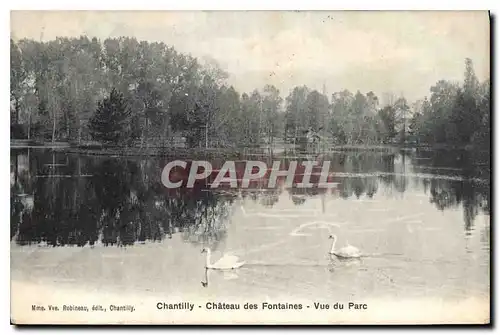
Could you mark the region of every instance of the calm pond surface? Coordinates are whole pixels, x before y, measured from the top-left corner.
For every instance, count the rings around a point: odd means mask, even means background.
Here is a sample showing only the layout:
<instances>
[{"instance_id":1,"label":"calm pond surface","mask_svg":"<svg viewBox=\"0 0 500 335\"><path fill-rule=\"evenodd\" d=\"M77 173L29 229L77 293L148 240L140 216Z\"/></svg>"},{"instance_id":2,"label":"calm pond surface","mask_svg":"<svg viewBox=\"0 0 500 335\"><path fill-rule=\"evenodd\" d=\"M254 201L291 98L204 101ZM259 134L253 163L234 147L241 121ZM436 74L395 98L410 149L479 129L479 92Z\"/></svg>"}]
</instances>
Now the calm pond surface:
<instances>
[{"instance_id":1,"label":"calm pond surface","mask_svg":"<svg viewBox=\"0 0 500 335\"><path fill-rule=\"evenodd\" d=\"M429 151L389 154L370 152L333 153L329 158L337 172L337 188L324 192L294 188L244 192L232 191L195 192L184 189L169 193L161 182L161 172L168 158L141 159L85 156L44 149L11 149L11 279L94 288L113 288L122 291L187 294L203 297L280 297L289 295L298 298L351 299L373 297L433 297L445 299L460 299L466 297L489 297L490 281L490 187L489 172L482 163L473 164L465 155ZM204 271L205 255L200 253L202 247L211 247L213 262L224 253L231 252L247 262L242 268L232 271ZM328 256L331 245L330 232L339 236L337 247L349 243L359 248L365 256L360 261L341 262Z\"/></svg>"}]
</instances>

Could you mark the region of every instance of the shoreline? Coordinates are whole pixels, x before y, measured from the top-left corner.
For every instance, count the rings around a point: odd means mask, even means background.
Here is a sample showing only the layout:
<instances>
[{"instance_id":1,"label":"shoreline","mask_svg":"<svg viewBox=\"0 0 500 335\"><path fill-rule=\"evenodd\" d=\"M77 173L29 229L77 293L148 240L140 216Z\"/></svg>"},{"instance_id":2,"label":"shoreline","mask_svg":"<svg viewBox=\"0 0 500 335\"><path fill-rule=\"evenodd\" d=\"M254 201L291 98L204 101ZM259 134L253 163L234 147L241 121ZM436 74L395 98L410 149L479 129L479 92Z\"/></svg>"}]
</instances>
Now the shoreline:
<instances>
[{"instance_id":1,"label":"shoreline","mask_svg":"<svg viewBox=\"0 0 500 335\"><path fill-rule=\"evenodd\" d=\"M128 146L106 147L99 148L95 146L77 145L73 145L65 142L45 143L39 143L33 142L29 143L25 141L19 142L11 140L10 150L31 149L54 149L66 152L72 154L76 154L92 156L144 157L153 156L175 156L179 157L186 156L225 157L241 158L244 157L267 157L275 155L280 155L288 152L301 155L311 155L332 154L338 152L369 152L390 153L418 151L428 151L473 152L476 150L471 147L465 147L461 148L445 146L412 146L390 145L333 145L327 150L322 150L311 152L302 152L299 150L291 148L276 148L271 151L269 148L191 148L169 147L146 147Z\"/></svg>"}]
</instances>

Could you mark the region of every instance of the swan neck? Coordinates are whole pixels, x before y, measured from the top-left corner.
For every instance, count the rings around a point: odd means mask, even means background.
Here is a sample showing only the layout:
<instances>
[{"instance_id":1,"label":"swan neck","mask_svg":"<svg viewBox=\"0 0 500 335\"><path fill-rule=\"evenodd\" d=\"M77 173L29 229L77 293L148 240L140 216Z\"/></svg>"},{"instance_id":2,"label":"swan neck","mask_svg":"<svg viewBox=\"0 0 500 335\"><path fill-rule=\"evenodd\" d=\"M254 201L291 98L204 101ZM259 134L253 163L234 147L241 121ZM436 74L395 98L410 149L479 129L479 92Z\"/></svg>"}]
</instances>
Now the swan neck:
<instances>
[{"instance_id":1,"label":"swan neck","mask_svg":"<svg viewBox=\"0 0 500 335\"><path fill-rule=\"evenodd\" d=\"M332 244L331 248L330 253L334 253L336 241L337 241L337 237L335 236L334 235Z\"/></svg>"},{"instance_id":2,"label":"swan neck","mask_svg":"<svg viewBox=\"0 0 500 335\"><path fill-rule=\"evenodd\" d=\"M211 252L212 251L208 250L206 252L206 265L205 263L206 268L209 268L210 266L210 260Z\"/></svg>"}]
</instances>

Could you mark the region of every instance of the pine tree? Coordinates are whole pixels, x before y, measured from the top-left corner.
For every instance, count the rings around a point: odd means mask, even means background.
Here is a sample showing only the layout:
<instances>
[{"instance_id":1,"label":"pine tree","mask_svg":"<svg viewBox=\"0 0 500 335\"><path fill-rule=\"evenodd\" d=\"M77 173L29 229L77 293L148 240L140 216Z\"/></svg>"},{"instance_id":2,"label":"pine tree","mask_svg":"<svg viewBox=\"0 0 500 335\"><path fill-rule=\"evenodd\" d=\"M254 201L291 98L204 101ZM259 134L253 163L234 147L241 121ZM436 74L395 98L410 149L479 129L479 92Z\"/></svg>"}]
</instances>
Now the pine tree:
<instances>
[{"instance_id":1,"label":"pine tree","mask_svg":"<svg viewBox=\"0 0 500 335\"><path fill-rule=\"evenodd\" d=\"M103 143L118 144L124 141L128 138L131 114L130 109L125 100L123 94L119 93L117 90L113 89L109 96L100 101L93 117L91 118L89 126L91 136L93 140L105 142Z\"/></svg>"}]
</instances>

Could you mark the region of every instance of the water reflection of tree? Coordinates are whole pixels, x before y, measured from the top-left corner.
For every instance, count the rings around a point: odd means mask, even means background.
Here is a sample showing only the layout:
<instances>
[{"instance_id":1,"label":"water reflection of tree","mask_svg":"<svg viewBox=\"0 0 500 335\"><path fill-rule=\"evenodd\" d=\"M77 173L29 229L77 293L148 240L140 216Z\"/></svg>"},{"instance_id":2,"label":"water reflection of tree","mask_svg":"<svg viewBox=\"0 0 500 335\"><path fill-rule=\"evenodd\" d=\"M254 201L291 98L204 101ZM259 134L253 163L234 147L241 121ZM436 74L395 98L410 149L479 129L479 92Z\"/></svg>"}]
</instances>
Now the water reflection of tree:
<instances>
[{"instance_id":1,"label":"water reflection of tree","mask_svg":"<svg viewBox=\"0 0 500 335\"><path fill-rule=\"evenodd\" d=\"M430 193L430 200L438 209L443 210L449 208L463 206L465 229L471 230L474 219L481 211L490 215L490 190L489 167L489 158L482 157L481 153L461 151L456 152L438 151L422 151L415 155L417 159L424 163L414 166L415 171L427 173L435 171L448 177L458 177L458 180L450 179L441 179L423 180L424 189Z\"/></svg>"},{"instance_id":2,"label":"water reflection of tree","mask_svg":"<svg viewBox=\"0 0 500 335\"><path fill-rule=\"evenodd\" d=\"M328 191L326 188L321 188L315 187L309 188L294 187L287 189L288 194L289 193L293 203L296 205L300 205L304 204L307 200L309 198L324 194Z\"/></svg>"},{"instance_id":3,"label":"water reflection of tree","mask_svg":"<svg viewBox=\"0 0 500 335\"><path fill-rule=\"evenodd\" d=\"M487 214L491 213L489 209L490 195L489 185L478 183L472 181L442 180L434 179L430 181L430 187L431 203L435 204L438 209L443 210L450 208L456 208L462 205L464 213L464 220L465 228L467 231L471 230L474 221L480 210Z\"/></svg>"},{"instance_id":4,"label":"water reflection of tree","mask_svg":"<svg viewBox=\"0 0 500 335\"><path fill-rule=\"evenodd\" d=\"M185 238L190 239L195 236L201 240L222 239L229 215L229 209L233 198L213 193L179 189L175 193L167 192L160 180L162 166L155 160L142 161L71 157L66 165L58 167L58 174L50 172L44 164L58 159L62 154L53 155L45 152L37 154L33 174L43 175L31 180L34 198L33 211L23 215L23 204L16 195L20 192L13 184L11 188L11 239L17 234L16 241L21 244L46 242L50 245L79 245L102 243L106 245L130 245L138 241L157 241L178 231L183 232ZM28 187L29 182L25 181L24 187Z\"/></svg>"},{"instance_id":5,"label":"water reflection of tree","mask_svg":"<svg viewBox=\"0 0 500 335\"><path fill-rule=\"evenodd\" d=\"M182 203L181 207L173 207L174 215L181 218L181 226L180 228L183 233L185 239L196 243L200 242L205 243L212 244L219 241L225 237L226 227L229 222L230 214L230 209L233 201L232 197L223 196L215 192L199 191L201 192L187 192L181 189L181 196L175 200L177 204Z\"/></svg>"},{"instance_id":6,"label":"water reflection of tree","mask_svg":"<svg viewBox=\"0 0 500 335\"><path fill-rule=\"evenodd\" d=\"M306 202L306 198L294 196L291 197L293 203L295 204L293 205L301 205L305 203Z\"/></svg>"},{"instance_id":7,"label":"water reflection of tree","mask_svg":"<svg viewBox=\"0 0 500 335\"><path fill-rule=\"evenodd\" d=\"M371 198L375 195L378 189L378 172L387 172L386 169L387 165L384 160L384 156L379 154L360 152L354 153L343 153L337 156L332 157L334 166L338 166L341 171L333 171L336 172L353 173L354 175L341 179L338 191L340 196L345 199L347 199L353 196L359 199L361 196L365 195ZM338 164L334 164L337 160Z\"/></svg>"},{"instance_id":8,"label":"water reflection of tree","mask_svg":"<svg viewBox=\"0 0 500 335\"><path fill-rule=\"evenodd\" d=\"M226 226L230 223L232 203L236 197L236 192L220 192L185 189L167 190L162 184L160 178L164 162L152 159L148 160L109 159L71 156L51 151L34 151L28 160L26 152L16 152L11 157L11 238L21 244L45 242L51 245L80 245L102 243L106 245L129 245L137 242L158 241L180 232L185 240L213 244L225 237ZM465 179L416 178L430 197L430 201L440 210L463 206L465 229L471 229L474 220L480 212L490 213L490 186L488 178L478 179L477 175L488 176L474 164L474 158L464 154L417 152L405 158L411 165L414 173L438 173ZM409 178L398 170L402 160L396 155L373 153L344 153L327 158L332 162L332 171L345 173L343 177L335 177L339 185L337 191L342 198L367 196L372 198L379 189L380 183L399 192L405 192ZM272 207L278 202L282 187L271 190L241 190L242 198L250 198L262 206ZM321 189L296 187L287 190L295 204L299 205L325 191ZM403 185L398 178L405 178ZM395 176L392 172L398 172L401 176Z\"/></svg>"},{"instance_id":9,"label":"water reflection of tree","mask_svg":"<svg viewBox=\"0 0 500 335\"><path fill-rule=\"evenodd\" d=\"M395 168L395 161L396 155L392 154L383 154L380 158L380 166L382 170L380 170L387 173L383 175L379 178L386 186L390 186L394 184L395 174L394 176Z\"/></svg>"},{"instance_id":10,"label":"water reflection of tree","mask_svg":"<svg viewBox=\"0 0 500 335\"><path fill-rule=\"evenodd\" d=\"M254 203L259 204L265 207L272 207L279 201L279 197L283 190L280 186L272 189L266 188L267 182L266 180L263 184L262 189L251 189L253 188L246 189L241 189L239 193L243 199L251 199Z\"/></svg>"},{"instance_id":11,"label":"water reflection of tree","mask_svg":"<svg viewBox=\"0 0 500 335\"><path fill-rule=\"evenodd\" d=\"M23 204L20 197L17 196L17 191L15 187L11 186L10 212L11 212L10 221L10 235L11 239L14 237L18 230L20 221L23 219L24 209L25 206Z\"/></svg>"},{"instance_id":12,"label":"water reflection of tree","mask_svg":"<svg viewBox=\"0 0 500 335\"><path fill-rule=\"evenodd\" d=\"M405 193L410 178L407 174L408 162L412 163L414 173L433 173L443 175L447 177L459 177L455 180L451 178L443 179L416 178L423 186L426 193L430 193L430 202L436 205L438 209L443 210L448 208L462 206L464 211L464 217L465 229L471 229L474 220L480 211L490 214L490 186L489 175L483 170L489 168L488 163L477 164L476 159L477 154L462 152L436 152L422 151L411 154L385 155L367 153L349 154L340 154L338 159L344 162L341 166L344 172L350 172L364 176L354 176L342 179L339 191L340 197L347 198L354 196L358 198L364 194L370 198L377 192L379 181L400 193ZM378 172L383 172L380 176L375 176Z\"/></svg>"},{"instance_id":13,"label":"water reflection of tree","mask_svg":"<svg viewBox=\"0 0 500 335\"><path fill-rule=\"evenodd\" d=\"M29 221L33 205L33 192L32 181L30 173L30 167L29 154L27 150L17 150L11 150L10 160L11 164L10 206L11 210L10 225L10 235L12 240L19 232L20 224L22 220Z\"/></svg>"}]
</instances>

